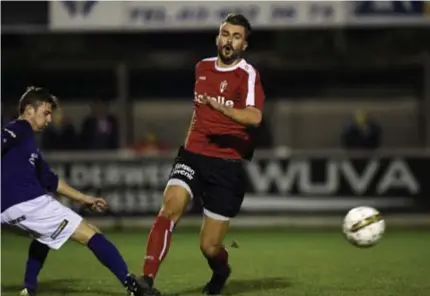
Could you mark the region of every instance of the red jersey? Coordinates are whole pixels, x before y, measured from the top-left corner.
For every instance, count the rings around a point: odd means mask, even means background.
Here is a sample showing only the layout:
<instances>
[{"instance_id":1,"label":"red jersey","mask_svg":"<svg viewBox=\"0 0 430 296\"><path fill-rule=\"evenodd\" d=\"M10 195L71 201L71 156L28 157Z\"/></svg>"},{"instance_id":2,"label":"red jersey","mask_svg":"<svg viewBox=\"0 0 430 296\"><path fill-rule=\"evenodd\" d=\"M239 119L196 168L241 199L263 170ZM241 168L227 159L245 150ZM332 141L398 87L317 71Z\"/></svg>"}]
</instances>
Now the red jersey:
<instances>
[{"instance_id":1,"label":"red jersey","mask_svg":"<svg viewBox=\"0 0 430 296\"><path fill-rule=\"evenodd\" d=\"M262 111L265 98L258 71L249 64L243 59L237 64L228 68L218 67L216 63L217 57L202 60L196 65L195 76L194 103L194 113L185 145L186 149L192 152L209 156L234 159L251 157L253 150L253 138L250 132L250 128L236 122L228 117L204 104L200 103L205 95L216 101L229 107L241 109L252 106Z\"/></svg>"}]
</instances>

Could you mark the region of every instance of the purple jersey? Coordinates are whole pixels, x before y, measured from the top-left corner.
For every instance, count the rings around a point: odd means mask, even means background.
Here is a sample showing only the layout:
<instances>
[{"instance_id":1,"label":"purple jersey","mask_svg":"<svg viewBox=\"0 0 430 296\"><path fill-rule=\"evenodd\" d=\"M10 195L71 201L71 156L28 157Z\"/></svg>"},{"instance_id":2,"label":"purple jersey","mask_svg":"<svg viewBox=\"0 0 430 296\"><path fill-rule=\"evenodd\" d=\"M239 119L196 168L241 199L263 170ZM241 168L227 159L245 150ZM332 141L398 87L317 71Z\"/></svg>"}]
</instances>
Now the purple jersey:
<instances>
[{"instance_id":1,"label":"purple jersey","mask_svg":"<svg viewBox=\"0 0 430 296\"><path fill-rule=\"evenodd\" d=\"M58 186L59 177L53 173L43 158L37 146L35 135L29 123L24 120L15 120L4 126L1 130L2 151L1 172L1 212L17 204L34 199L50 192L55 192Z\"/></svg>"}]
</instances>

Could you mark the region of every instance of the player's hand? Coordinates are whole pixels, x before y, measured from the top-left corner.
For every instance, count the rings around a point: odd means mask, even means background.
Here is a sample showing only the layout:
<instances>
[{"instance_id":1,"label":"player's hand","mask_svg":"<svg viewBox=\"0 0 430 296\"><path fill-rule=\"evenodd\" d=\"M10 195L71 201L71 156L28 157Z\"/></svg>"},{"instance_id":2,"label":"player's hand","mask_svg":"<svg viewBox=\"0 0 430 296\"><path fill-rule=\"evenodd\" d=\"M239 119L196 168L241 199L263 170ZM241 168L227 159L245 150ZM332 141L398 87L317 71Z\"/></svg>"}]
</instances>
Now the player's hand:
<instances>
[{"instance_id":1,"label":"player's hand","mask_svg":"<svg viewBox=\"0 0 430 296\"><path fill-rule=\"evenodd\" d=\"M102 198L94 197L86 195L85 194L83 201L83 203L89 207L92 211L97 212L103 212L107 210L108 206L107 201Z\"/></svg>"},{"instance_id":2,"label":"player's hand","mask_svg":"<svg viewBox=\"0 0 430 296\"><path fill-rule=\"evenodd\" d=\"M211 99L205 94L203 97L202 102L207 105L213 109L218 111L223 112L225 108L227 108L226 106L216 101Z\"/></svg>"}]
</instances>

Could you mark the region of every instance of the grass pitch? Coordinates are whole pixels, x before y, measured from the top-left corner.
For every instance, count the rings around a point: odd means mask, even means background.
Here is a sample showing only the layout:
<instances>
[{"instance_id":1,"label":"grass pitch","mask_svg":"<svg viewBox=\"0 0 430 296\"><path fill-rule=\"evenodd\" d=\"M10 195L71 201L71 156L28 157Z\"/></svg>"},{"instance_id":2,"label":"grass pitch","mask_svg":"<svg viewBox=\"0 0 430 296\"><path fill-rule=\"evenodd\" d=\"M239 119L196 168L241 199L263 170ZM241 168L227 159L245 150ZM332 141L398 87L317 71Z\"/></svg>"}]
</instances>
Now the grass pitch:
<instances>
[{"instance_id":1,"label":"grass pitch","mask_svg":"<svg viewBox=\"0 0 430 296\"><path fill-rule=\"evenodd\" d=\"M430 296L430 231L389 231L378 246L368 249L358 249L348 244L339 232L327 231L237 231L229 233L228 241L237 240L239 244L239 249L229 248L233 274L225 290L225 295L259 296ZM87 248L68 242L60 251L51 251L40 277L39 296L53 296L66 295L93 296L126 295L119 283L97 260ZM156 286L166 295L200 295L201 288L211 275L206 262L200 254L198 243L198 231L187 231L178 229L174 235L170 252L159 273ZM2 262L1 273L2 296L16 296L21 288L29 239L8 233L3 233L1 251ZM117 245L134 273L140 273L146 242L147 231L106 234Z\"/></svg>"}]
</instances>

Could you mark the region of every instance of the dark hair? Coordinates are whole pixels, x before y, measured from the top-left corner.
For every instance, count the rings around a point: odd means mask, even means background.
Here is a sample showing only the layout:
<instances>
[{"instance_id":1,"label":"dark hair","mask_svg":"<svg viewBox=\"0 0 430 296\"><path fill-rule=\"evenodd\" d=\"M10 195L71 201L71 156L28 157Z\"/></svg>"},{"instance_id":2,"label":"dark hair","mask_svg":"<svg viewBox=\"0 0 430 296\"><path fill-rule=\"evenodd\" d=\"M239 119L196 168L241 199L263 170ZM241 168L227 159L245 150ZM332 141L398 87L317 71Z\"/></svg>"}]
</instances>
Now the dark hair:
<instances>
[{"instance_id":1,"label":"dark hair","mask_svg":"<svg viewBox=\"0 0 430 296\"><path fill-rule=\"evenodd\" d=\"M224 19L223 23L228 23L232 25L238 25L244 27L246 32L246 37L247 37L251 34L252 30L251 24L245 16L241 14L236 14L230 13L232 14L228 14L226 18Z\"/></svg>"},{"instance_id":2,"label":"dark hair","mask_svg":"<svg viewBox=\"0 0 430 296\"><path fill-rule=\"evenodd\" d=\"M21 97L19 103L19 114L23 114L23 113L28 105L32 106L36 109L43 103L51 104L53 110L57 109L59 105L58 100L55 96L50 93L46 89L39 87L31 86L26 89L25 93Z\"/></svg>"}]
</instances>

